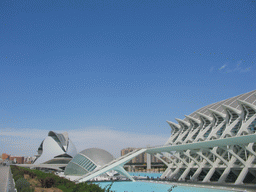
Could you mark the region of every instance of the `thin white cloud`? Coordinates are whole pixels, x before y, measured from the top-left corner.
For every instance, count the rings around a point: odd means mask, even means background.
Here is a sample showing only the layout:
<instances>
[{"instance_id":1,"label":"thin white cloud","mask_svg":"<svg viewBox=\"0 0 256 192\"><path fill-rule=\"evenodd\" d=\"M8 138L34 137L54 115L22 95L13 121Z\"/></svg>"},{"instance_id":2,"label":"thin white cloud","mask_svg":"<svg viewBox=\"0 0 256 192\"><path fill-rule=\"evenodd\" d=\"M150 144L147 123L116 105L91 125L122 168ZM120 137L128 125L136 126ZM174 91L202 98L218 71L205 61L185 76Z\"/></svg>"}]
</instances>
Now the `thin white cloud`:
<instances>
[{"instance_id":1,"label":"thin white cloud","mask_svg":"<svg viewBox=\"0 0 256 192\"><path fill-rule=\"evenodd\" d=\"M220 70L224 69L227 65L225 64L218 69Z\"/></svg>"},{"instance_id":2,"label":"thin white cloud","mask_svg":"<svg viewBox=\"0 0 256 192\"><path fill-rule=\"evenodd\" d=\"M243 64L241 59L240 61L238 61L234 67L229 68L228 69L226 64L219 68L220 71L226 73L235 73L233 72L240 73L245 73L251 71L251 68L253 67L243 67Z\"/></svg>"},{"instance_id":3,"label":"thin white cloud","mask_svg":"<svg viewBox=\"0 0 256 192\"><path fill-rule=\"evenodd\" d=\"M129 147L145 147L149 145L151 146L162 145L167 141L170 136L169 132L165 135L155 135L149 134L135 133L120 131L112 130L108 128L100 128L91 127L78 130L65 130L68 132L70 140L73 142L79 152L85 149L95 147L104 149L108 151L116 157L120 156L121 149ZM5 151L1 151L4 152L19 155L35 155L38 147L43 139L47 137L48 130L25 129L23 130L12 130L4 131L0 132L0 145L4 145ZM58 133L65 132L56 130L58 131L52 130Z\"/></svg>"}]
</instances>

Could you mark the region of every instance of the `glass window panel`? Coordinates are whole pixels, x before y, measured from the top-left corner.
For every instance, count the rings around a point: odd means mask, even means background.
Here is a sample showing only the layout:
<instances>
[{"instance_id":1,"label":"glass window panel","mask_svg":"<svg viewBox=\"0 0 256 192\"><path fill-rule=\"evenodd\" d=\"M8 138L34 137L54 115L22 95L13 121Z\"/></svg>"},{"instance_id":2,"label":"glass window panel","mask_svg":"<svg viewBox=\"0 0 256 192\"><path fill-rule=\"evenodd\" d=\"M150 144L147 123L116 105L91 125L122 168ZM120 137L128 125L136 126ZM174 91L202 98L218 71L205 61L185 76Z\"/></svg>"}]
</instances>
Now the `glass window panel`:
<instances>
[{"instance_id":1,"label":"glass window panel","mask_svg":"<svg viewBox=\"0 0 256 192\"><path fill-rule=\"evenodd\" d=\"M88 173L88 171L84 169L83 169L79 166L73 163L70 163L66 168L64 173L66 174L64 175L83 175L87 173Z\"/></svg>"},{"instance_id":2,"label":"glass window panel","mask_svg":"<svg viewBox=\"0 0 256 192\"><path fill-rule=\"evenodd\" d=\"M92 171L94 164L93 164L87 169L90 171Z\"/></svg>"},{"instance_id":3,"label":"glass window panel","mask_svg":"<svg viewBox=\"0 0 256 192\"><path fill-rule=\"evenodd\" d=\"M87 170L90 171L91 171L91 167L94 165L89 165L91 166L88 166Z\"/></svg>"},{"instance_id":4,"label":"glass window panel","mask_svg":"<svg viewBox=\"0 0 256 192\"><path fill-rule=\"evenodd\" d=\"M92 164L92 162L89 162L86 166L87 171L88 169Z\"/></svg>"}]
</instances>

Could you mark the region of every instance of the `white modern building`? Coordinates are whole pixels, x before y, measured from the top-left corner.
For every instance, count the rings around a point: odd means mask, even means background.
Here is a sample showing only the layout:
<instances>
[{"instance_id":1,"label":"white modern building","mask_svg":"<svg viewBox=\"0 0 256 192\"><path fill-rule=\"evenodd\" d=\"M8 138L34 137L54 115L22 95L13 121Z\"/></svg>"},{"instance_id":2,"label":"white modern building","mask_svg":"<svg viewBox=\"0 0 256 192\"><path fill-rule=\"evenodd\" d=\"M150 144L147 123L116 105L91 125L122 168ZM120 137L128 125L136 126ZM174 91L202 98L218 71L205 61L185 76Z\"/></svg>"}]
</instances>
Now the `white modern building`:
<instances>
[{"instance_id":1,"label":"white modern building","mask_svg":"<svg viewBox=\"0 0 256 192\"><path fill-rule=\"evenodd\" d=\"M73 175L80 176L88 173L93 171L93 170L101 167L105 165L114 160L114 157L108 152L102 149L96 148L88 148L90 149L86 149L80 152L70 161L65 169L64 175Z\"/></svg>"},{"instance_id":2,"label":"white modern building","mask_svg":"<svg viewBox=\"0 0 256 192\"><path fill-rule=\"evenodd\" d=\"M210 182L212 181L222 183L226 182L238 184L247 183L256 183L256 139L255 135L256 129L256 91L252 91L241 95L206 106L196 111L182 119L176 119L177 123L169 121L167 121L173 131L165 146L148 150L149 153L153 153L167 165L168 167L161 178L170 178L180 180L190 179L205 182ZM163 156L169 159L171 163L163 161Z\"/></svg>"},{"instance_id":3,"label":"white modern building","mask_svg":"<svg viewBox=\"0 0 256 192\"><path fill-rule=\"evenodd\" d=\"M33 166L49 167L54 164L55 167L66 167L65 175L76 175L75 182L84 182L110 171L114 170L133 181L135 180L124 170L123 166L132 159L144 152L154 155L168 166L162 177L181 181L188 180L206 182L233 183L236 184L251 183L256 184L256 90L212 104L206 106L196 111L182 119L176 119L177 122L166 121L172 129L171 135L166 144L160 147L150 147L133 151L115 160L112 155L103 150L93 148L85 150L76 155L76 148L69 139L67 133L60 134L50 131L47 138L43 141L38 149L38 157Z\"/></svg>"},{"instance_id":4,"label":"white modern building","mask_svg":"<svg viewBox=\"0 0 256 192\"><path fill-rule=\"evenodd\" d=\"M67 132L62 133L56 133L52 131L50 131L47 137L43 140L38 149L38 153L37 158L34 163L33 166L54 168L54 166L57 168L64 167L68 164L77 153L76 147L74 145L69 138Z\"/></svg>"},{"instance_id":5,"label":"white modern building","mask_svg":"<svg viewBox=\"0 0 256 192\"><path fill-rule=\"evenodd\" d=\"M75 181L80 182L87 181L109 170L122 169L124 164L141 153L145 152L154 155L167 165L167 168L161 177L177 180L188 180L206 182L233 183L235 184L252 183L256 183L256 117L256 90L235 97L211 104L200 109L187 116L183 119L176 119L177 123L169 121L167 121L172 130L170 137L164 146L147 148L134 151L111 162L99 169L96 169L91 172L81 176ZM129 175L125 175L132 180L133 180ZM167 163L163 157L169 160Z\"/></svg>"}]
</instances>

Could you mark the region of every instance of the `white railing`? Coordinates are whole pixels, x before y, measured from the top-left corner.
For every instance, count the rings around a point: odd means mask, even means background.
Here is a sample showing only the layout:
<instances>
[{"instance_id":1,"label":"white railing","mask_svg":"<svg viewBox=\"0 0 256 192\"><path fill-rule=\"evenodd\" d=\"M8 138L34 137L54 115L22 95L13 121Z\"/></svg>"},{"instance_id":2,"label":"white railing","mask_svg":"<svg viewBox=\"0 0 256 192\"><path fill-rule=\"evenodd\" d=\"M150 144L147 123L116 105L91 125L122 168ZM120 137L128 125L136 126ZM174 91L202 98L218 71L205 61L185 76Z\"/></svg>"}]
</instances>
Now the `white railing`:
<instances>
[{"instance_id":1,"label":"white railing","mask_svg":"<svg viewBox=\"0 0 256 192\"><path fill-rule=\"evenodd\" d=\"M15 187L15 183L13 177L10 166L8 166L7 177L7 181L6 192L16 192L17 191Z\"/></svg>"}]
</instances>

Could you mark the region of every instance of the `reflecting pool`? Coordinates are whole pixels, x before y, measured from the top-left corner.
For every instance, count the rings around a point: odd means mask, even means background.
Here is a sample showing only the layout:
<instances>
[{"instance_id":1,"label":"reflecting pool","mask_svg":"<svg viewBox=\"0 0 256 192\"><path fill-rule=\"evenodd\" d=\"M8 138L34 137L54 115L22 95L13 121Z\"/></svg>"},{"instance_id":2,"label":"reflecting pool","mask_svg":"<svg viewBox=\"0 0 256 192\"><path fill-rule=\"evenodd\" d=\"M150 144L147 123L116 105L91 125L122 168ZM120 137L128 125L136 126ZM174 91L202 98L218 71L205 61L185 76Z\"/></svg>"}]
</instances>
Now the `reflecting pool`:
<instances>
[{"instance_id":1,"label":"reflecting pool","mask_svg":"<svg viewBox=\"0 0 256 192\"><path fill-rule=\"evenodd\" d=\"M173 185L169 184L158 183L152 182L147 182L139 181L133 182L127 181L124 181L120 182L114 182L111 188L112 191L119 192L169 192ZM232 191L215 189L203 188L194 187L182 186L177 186L172 189L172 192L230 192ZM103 187L103 188L111 184L111 182L99 182L101 183L96 183Z\"/></svg>"}]
</instances>

